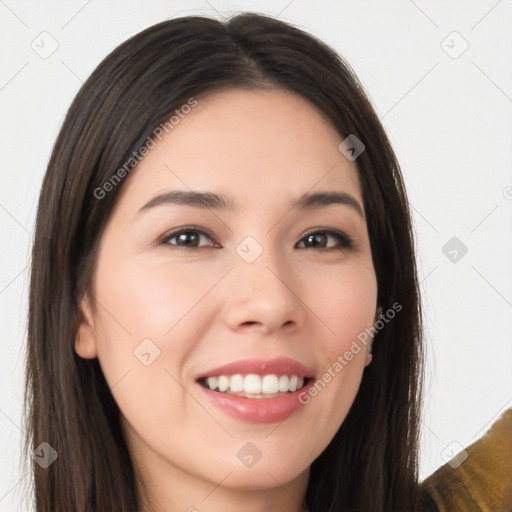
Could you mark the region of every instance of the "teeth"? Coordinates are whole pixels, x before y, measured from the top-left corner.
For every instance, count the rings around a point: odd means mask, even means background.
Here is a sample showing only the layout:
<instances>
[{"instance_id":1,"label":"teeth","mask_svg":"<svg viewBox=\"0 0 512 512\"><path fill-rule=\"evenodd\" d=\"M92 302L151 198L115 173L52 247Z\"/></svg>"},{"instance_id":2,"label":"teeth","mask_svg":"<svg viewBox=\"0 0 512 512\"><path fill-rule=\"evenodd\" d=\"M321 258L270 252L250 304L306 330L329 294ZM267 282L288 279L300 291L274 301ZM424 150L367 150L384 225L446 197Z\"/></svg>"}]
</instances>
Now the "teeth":
<instances>
[{"instance_id":1,"label":"teeth","mask_svg":"<svg viewBox=\"0 0 512 512\"><path fill-rule=\"evenodd\" d=\"M276 375L267 375L263 377L261 386L262 388L262 392L268 394L274 394L278 392L278 379Z\"/></svg>"},{"instance_id":2,"label":"teeth","mask_svg":"<svg viewBox=\"0 0 512 512\"><path fill-rule=\"evenodd\" d=\"M237 375L233 375L230 379L230 383L229 388L231 392L240 392L244 391L244 378L242 375L238 374Z\"/></svg>"},{"instance_id":3,"label":"teeth","mask_svg":"<svg viewBox=\"0 0 512 512\"><path fill-rule=\"evenodd\" d=\"M278 386L278 390L281 392L285 392L289 390L288 389L289 377L284 375L279 378Z\"/></svg>"},{"instance_id":4,"label":"teeth","mask_svg":"<svg viewBox=\"0 0 512 512\"><path fill-rule=\"evenodd\" d=\"M238 374L230 376L223 375L216 377L208 377L205 382L210 389L231 394L238 394L243 396L252 395L259 395L254 398L263 398L263 395L272 395L283 394L287 392L294 392L303 387L304 383L304 378L296 375L283 375L279 376L272 374L262 376L254 374L245 375Z\"/></svg>"},{"instance_id":5,"label":"teeth","mask_svg":"<svg viewBox=\"0 0 512 512\"><path fill-rule=\"evenodd\" d=\"M250 374L245 377L244 382L244 392L249 393L257 394L261 393L261 379L259 375Z\"/></svg>"},{"instance_id":6,"label":"teeth","mask_svg":"<svg viewBox=\"0 0 512 512\"><path fill-rule=\"evenodd\" d=\"M207 380L207 384L209 388L213 390L217 388L218 386L218 378L216 377L208 377Z\"/></svg>"},{"instance_id":7,"label":"teeth","mask_svg":"<svg viewBox=\"0 0 512 512\"><path fill-rule=\"evenodd\" d=\"M218 385L219 391L224 392L229 388L230 383L230 379L226 376L219 376L218 379Z\"/></svg>"}]
</instances>

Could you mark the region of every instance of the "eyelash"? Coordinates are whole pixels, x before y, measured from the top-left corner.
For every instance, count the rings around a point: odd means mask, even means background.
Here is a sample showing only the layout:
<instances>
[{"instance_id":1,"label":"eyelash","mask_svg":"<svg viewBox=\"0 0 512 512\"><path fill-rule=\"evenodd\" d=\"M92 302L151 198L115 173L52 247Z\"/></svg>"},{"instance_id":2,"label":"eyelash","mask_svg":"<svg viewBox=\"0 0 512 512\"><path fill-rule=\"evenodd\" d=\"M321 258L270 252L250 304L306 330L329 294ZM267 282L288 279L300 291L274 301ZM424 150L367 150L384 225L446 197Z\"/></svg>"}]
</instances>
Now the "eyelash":
<instances>
[{"instance_id":1,"label":"eyelash","mask_svg":"<svg viewBox=\"0 0 512 512\"><path fill-rule=\"evenodd\" d=\"M339 243L339 246L317 249L318 252L324 252L349 250L353 250L355 247L353 240L344 233L340 231L326 228L328 229L318 229L307 232L303 235L299 242L312 235L323 234L336 238ZM200 228L193 226L186 226L165 235L161 240L161 245L169 245L175 248L182 249L186 251L193 251L210 247L193 247L181 246L169 243L169 241L182 234L191 233L197 233L206 236L215 243L217 243L209 233ZM314 249L314 247L305 247L305 249Z\"/></svg>"}]
</instances>

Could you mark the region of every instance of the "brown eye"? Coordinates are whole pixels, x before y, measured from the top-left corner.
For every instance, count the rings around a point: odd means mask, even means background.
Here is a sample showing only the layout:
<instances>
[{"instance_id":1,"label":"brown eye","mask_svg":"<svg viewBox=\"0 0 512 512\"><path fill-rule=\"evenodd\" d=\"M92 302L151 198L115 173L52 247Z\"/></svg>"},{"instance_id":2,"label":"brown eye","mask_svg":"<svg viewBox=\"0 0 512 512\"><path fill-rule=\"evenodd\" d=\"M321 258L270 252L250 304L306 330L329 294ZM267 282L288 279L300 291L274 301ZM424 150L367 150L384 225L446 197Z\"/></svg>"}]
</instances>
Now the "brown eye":
<instances>
[{"instance_id":1,"label":"brown eye","mask_svg":"<svg viewBox=\"0 0 512 512\"><path fill-rule=\"evenodd\" d=\"M316 248L327 251L334 250L340 250L353 249L354 245L352 240L342 232L334 230L319 230L317 231L308 233L299 243L305 242L306 246L305 248ZM330 246L327 245L329 238L335 239L338 243L338 245Z\"/></svg>"},{"instance_id":2,"label":"brown eye","mask_svg":"<svg viewBox=\"0 0 512 512\"><path fill-rule=\"evenodd\" d=\"M185 228L180 229L170 233L162 239L162 244L166 244L171 246L188 250L192 250L207 247L212 247L212 245L200 245L201 241L205 239L212 240L209 234L199 229Z\"/></svg>"},{"instance_id":3,"label":"brown eye","mask_svg":"<svg viewBox=\"0 0 512 512\"><path fill-rule=\"evenodd\" d=\"M298 244L305 244L299 248L312 249L317 249L320 251L343 250L353 249L354 245L353 241L341 231L333 230L319 230L308 233L304 236ZM162 239L161 243L169 246L187 250L196 250L202 248L210 248L214 247L215 242L210 234L201 229L190 227L186 227L174 231L168 234ZM204 240L209 240L213 243L207 244L200 244ZM329 240L335 240L337 243L329 245Z\"/></svg>"}]
</instances>

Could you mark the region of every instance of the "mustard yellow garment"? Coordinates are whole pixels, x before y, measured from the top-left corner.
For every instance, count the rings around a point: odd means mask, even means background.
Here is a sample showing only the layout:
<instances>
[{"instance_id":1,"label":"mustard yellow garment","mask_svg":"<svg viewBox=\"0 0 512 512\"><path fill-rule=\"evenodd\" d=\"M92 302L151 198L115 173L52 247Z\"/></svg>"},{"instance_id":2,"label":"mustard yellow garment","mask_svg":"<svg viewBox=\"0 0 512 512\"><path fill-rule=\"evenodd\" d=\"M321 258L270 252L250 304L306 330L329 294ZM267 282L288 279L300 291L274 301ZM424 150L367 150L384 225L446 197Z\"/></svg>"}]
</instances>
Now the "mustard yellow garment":
<instances>
[{"instance_id":1,"label":"mustard yellow garment","mask_svg":"<svg viewBox=\"0 0 512 512\"><path fill-rule=\"evenodd\" d=\"M442 466L425 480L422 484L431 494L441 512L512 512L512 408L504 412L481 438L465 449L468 456L458 467L452 467L449 462ZM449 461L455 466L455 462Z\"/></svg>"}]
</instances>

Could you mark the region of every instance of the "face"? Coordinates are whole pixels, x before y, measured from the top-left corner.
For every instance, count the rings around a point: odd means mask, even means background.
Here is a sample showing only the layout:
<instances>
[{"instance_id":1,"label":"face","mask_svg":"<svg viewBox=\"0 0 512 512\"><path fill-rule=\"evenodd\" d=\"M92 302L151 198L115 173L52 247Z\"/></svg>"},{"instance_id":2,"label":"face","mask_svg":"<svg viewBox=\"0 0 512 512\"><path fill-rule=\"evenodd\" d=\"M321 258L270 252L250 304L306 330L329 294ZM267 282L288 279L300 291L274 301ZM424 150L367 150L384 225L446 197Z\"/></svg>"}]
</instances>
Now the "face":
<instances>
[{"instance_id":1,"label":"face","mask_svg":"<svg viewBox=\"0 0 512 512\"><path fill-rule=\"evenodd\" d=\"M93 276L93 297L84 296L81 305L84 316L75 350L84 358L98 357L105 378L120 409L129 447L140 469L150 474L153 468L186 486L202 481L206 494L222 480L220 488L261 490L283 485L305 485L310 464L326 447L342 423L358 391L365 365L369 363L366 345L353 350L357 336L376 321L377 288L360 187L354 162L348 161L337 148L343 139L321 114L303 98L278 89L267 91L222 90L198 99L198 105L153 147L122 185L123 190L103 234ZM210 194L192 204L175 192ZM337 200L307 199L303 196L323 193L340 194ZM210 201L214 193L225 201Z\"/></svg>"}]
</instances>

